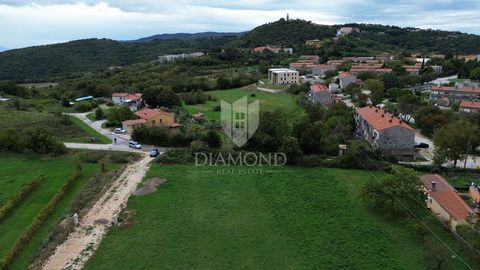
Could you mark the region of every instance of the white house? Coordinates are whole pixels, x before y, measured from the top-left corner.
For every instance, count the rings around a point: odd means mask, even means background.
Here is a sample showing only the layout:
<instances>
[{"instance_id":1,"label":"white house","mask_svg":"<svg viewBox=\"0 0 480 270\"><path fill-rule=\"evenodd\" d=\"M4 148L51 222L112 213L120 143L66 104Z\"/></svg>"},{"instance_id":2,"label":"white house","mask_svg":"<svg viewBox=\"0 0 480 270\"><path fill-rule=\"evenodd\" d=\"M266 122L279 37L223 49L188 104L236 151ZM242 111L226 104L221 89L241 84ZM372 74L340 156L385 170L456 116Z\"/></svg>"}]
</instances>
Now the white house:
<instances>
[{"instance_id":1,"label":"white house","mask_svg":"<svg viewBox=\"0 0 480 270\"><path fill-rule=\"evenodd\" d=\"M297 71L285 68L274 68L268 70L268 79L272 84L277 85L287 85L294 84L299 82L299 72Z\"/></svg>"},{"instance_id":2,"label":"white house","mask_svg":"<svg viewBox=\"0 0 480 270\"><path fill-rule=\"evenodd\" d=\"M113 93L112 96L112 100L115 105L127 106L129 108L133 111L135 111L139 110L142 104L142 94L140 93L131 94L129 93Z\"/></svg>"}]
</instances>

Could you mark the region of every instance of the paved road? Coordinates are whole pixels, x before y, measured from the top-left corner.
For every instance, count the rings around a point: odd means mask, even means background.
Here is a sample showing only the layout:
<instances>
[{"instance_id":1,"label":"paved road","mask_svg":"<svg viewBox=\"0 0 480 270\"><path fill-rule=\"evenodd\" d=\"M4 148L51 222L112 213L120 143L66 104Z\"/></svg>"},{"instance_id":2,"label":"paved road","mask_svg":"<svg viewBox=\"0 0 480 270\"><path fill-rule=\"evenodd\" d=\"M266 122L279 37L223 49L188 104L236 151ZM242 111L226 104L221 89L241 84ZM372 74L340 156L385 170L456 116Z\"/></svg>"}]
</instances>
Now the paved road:
<instances>
[{"instance_id":1,"label":"paved road","mask_svg":"<svg viewBox=\"0 0 480 270\"><path fill-rule=\"evenodd\" d=\"M71 116L76 117L84 122L89 126L94 129L101 134L108 138L113 142L116 137L116 143L108 144L98 144L76 143L64 143L67 148L83 149L98 150L113 150L118 151L141 152L149 152L151 149L156 148L162 153L166 152L166 148L162 147L157 147L149 145L142 145L142 149L139 150L130 148L128 145L129 140L131 139L129 134L115 134L109 129L102 128L102 124L106 122L106 120L92 121L85 116L90 112L85 113L65 113Z\"/></svg>"},{"instance_id":2,"label":"paved road","mask_svg":"<svg viewBox=\"0 0 480 270\"><path fill-rule=\"evenodd\" d=\"M432 140L424 136L417 131L415 135L415 143L427 143L430 147L426 149L420 149L420 154L428 161L414 162L408 162L412 164L423 165L431 165L434 157L435 146ZM480 157L473 155L469 155L466 164L466 168L472 169L476 169L480 167ZM464 159L457 162L457 168L464 168L465 163ZM442 165L444 167L453 167L453 162L447 162Z\"/></svg>"}]
</instances>

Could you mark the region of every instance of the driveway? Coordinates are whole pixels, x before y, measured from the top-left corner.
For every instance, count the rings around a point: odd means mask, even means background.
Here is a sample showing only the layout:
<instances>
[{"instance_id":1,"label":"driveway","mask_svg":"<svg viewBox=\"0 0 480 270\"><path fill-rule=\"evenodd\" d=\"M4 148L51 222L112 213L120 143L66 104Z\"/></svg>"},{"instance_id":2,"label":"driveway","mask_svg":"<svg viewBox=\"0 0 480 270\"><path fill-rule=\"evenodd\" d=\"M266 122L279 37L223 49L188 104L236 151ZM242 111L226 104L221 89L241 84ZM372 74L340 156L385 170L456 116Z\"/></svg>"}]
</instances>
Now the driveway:
<instances>
[{"instance_id":1,"label":"driveway","mask_svg":"<svg viewBox=\"0 0 480 270\"><path fill-rule=\"evenodd\" d=\"M415 136L415 143L427 143L429 146L429 148L423 149L419 149L419 153L428 161L414 162L409 162L410 164L423 165L431 165L433 161L435 149L435 146L432 140L428 138L416 131ZM476 169L480 167L480 156L470 155L469 154L466 164L464 160L459 160L457 163L457 168L462 168L466 165L466 168L472 169ZM447 162L443 164L443 167L452 167L454 162Z\"/></svg>"},{"instance_id":2,"label":"driveway","mask_svg":"<svg viewBox=\"0 0 480 270\"><path fill-rule=\"evenodd\" d=\"M157 147L149 145L142 145L142 149L133 149L128 146L128 143L131 138L129 134L115 134L109 129L102 128L102 124L106 122L106 120L92 121L85 116L91 112L85 113L64 113L77 118L81 120L89 126L94 129L101 134L108 138L113 142L116 137L116 143L108 144L103 144L69 143L64 143L67 148L81 149L100 150L129 151L127 152L148 152L154 148L158 148L159 152L163 153L168 149L164 147Z\"/></svg>"}]
</instances>

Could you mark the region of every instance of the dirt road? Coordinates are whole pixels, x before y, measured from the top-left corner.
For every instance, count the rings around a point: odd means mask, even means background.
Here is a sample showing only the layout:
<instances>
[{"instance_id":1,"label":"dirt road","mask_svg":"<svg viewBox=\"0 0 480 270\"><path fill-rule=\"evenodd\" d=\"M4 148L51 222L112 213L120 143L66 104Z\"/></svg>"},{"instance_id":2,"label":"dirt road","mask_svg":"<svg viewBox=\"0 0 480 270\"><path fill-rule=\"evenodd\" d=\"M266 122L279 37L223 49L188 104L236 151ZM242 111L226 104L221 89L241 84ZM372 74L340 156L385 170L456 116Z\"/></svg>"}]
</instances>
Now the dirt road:
<instances>
[{"instance_id":1,"label":"dirt road","mask_svg":"<svg viewBox=\"0 0 480 270\"><path fill-rule=\"evenodd\" d=\"M149 169L151 158L146 155L143 159L129 165L126 169L112 185L108 191L99 199L84 217L79 217L80 222L75 231L71 233L66 241L57 248L55 252L44 265L43 269L53 270L66 269L81 269L86 262L97 248L108 229L111 225L112 218L119 213L125 206L130 195L141 181Z\"/></svg>"}]
</instances>

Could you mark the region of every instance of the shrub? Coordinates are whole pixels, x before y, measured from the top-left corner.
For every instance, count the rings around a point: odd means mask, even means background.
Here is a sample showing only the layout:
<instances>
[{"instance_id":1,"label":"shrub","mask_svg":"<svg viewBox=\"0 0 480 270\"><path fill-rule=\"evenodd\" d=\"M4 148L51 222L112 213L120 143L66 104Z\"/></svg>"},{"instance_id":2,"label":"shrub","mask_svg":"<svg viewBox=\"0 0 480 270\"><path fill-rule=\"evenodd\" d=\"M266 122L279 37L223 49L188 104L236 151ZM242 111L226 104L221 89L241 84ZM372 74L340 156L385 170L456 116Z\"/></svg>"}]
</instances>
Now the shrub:
<instances>
[{"instance_id":1,"label":"shrub","mask_svg":"<svg viewBox=\"0 0 480 270\"><path fill-rule=\"evenodd\" d=\"M195 161L189 148L171 148L165 153L157 157L156 162L161 163L187 163Z\"/></svg>"}]
</instances>

